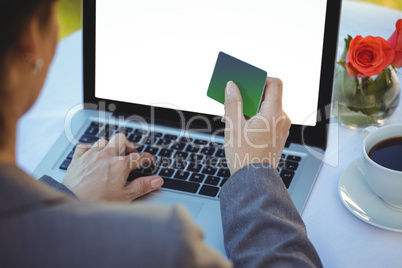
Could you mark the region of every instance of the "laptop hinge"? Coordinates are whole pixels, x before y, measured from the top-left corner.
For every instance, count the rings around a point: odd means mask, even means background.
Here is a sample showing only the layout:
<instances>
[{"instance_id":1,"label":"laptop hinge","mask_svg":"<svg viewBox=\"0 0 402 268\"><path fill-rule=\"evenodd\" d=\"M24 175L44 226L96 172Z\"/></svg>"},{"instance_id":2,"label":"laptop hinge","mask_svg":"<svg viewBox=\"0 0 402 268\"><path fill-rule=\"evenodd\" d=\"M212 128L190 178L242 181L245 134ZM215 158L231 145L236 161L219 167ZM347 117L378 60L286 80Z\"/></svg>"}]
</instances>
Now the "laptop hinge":
<instances>
[{"instance_id":1,"label":"laptop hinge","mask_svg":"<svg viewBox=\"0 0 402 268\"><path fill-rule=\"evenodd\" d=\"M183 122L176 121L170 120L165 120L156 118L150 119L152 118L141 115L141 119L145 121L150 124L155 124L157 125L170 127L188 130L189 131L205 133L209 133L210 131L210 134L214 133L219 136L223 136L224 132L225 131L217 131L217 129L213 129L213 128L206 132L207 127L204 125L199 125L195 123L191 124L190 128L188 129L186 128L190 127L186 124L185 123L183 128ZM114 118L122 120L128 120L133 117L135 118L135 115L114 112L111 117Z\"/></svg>"}]
</instances>

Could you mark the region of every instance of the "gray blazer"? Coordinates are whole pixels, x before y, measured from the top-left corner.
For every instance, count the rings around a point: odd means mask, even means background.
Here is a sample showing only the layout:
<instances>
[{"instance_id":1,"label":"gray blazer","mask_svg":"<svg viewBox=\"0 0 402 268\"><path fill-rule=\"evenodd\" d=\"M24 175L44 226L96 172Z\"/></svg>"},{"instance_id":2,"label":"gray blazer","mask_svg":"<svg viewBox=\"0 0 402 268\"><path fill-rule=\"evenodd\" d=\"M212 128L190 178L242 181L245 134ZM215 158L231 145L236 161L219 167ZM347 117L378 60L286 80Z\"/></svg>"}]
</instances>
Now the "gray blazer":
<instances>
[{"instance_id":1,"label":"gray blazer","mask_svg":"<svg viewBox=\"0 0 402 268\"><path fill-rule=\"evenodd\" d=\"M57 192L35 180L13 165L0 165L0 267L190 267L322 267L321 262L313 246L307 237L304 225L275 169L264 168L260 164L245 167L234 174L225 185L220 196L225 245L229 261L204 244L202 231L193 222L186 210L180 206L168 207L151 205L141 202L135 202L129 205L112 204L108 203L83 202L65 194L72 193L62 185L48 178L44 180L65 193Z\"/></svg>"}]
</instances>

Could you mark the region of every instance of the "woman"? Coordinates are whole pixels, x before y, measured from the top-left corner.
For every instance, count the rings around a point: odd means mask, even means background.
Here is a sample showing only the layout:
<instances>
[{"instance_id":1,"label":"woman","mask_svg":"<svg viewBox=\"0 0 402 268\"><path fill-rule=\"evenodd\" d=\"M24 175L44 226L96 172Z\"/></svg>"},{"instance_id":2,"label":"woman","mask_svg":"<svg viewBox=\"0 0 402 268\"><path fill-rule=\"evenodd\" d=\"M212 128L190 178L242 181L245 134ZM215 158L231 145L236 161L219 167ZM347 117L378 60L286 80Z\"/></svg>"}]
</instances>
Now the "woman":
<instances>
[{"instance_id":1,"label":"woman","mask_svg":"<svg viewBox=\"0 0 402 268\"><path fill-rule=\"evenodd\" d=\"M132 168L137 168L139 162L153 161L151 154L139 154L124 135L116 135L110 141L100 140L92 146L82 145L77 148L62 185L47 179L70 196L55 191L21 171L15 164L15 142L17 121L33 104L43 85L57 42L58 25L56 13L57 0L1 0L0 5L0 187L0 267L232 267L250 267L274 265L321 266L317 253L307 237L304 225L276 171L276 167L288 134L290 121L282 109L282 85L279 79L267 78L265 99L258 114L247 122L238 110L241 97L237 86L231 82L227 83L225 108L226 134L226 154L232 176L223 188L220 197L226 251L230 261L211 249L203 242L201 230L194 224L186 211L180 207L159 207L138 203L127 205L90 202L84 200L122 201L127 202L159 187L164 183L158 176L140 178L125 186L126 178ZM264 148L257 149L247 145L246 139L255 144L266 144ZM264 128L268 130L264 132L251 131ZM250 128L245 137L245 126Z\"/></svg>"}]
</instances>

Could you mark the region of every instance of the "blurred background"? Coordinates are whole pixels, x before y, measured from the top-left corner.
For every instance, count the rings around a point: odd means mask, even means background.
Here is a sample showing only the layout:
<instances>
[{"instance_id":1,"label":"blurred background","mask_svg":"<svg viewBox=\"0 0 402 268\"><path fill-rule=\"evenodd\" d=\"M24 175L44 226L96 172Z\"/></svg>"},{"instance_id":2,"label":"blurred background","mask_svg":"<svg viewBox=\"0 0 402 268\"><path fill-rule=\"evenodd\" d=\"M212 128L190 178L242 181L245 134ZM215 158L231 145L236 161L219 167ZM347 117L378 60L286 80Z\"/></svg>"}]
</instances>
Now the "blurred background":
<instances>
[{"instance_id":1,"label":"blurred background","mask_svg":"<svg viewBox=\"0 0 402 268\"><path fill-rule=\"evenodd\" d=\"M59 3L58 9L60 25L60 39L61 39L70 34L81 28L81 0L60 0Z\"/></svg>"},{"instance_id":2,"label":"blurred background","mask_svg":"<svg viewBox=\"0 0 402 268\"><path fill-rule=\"evenodd\" d=\"M60 39L61 39L70 34L81 28L81 0L59 0L59 8L60 30ZM367 2L384 6L391 8L402 10L402 0L343 0L346 1L360 1Z\"/></svg>"}]
</instances>

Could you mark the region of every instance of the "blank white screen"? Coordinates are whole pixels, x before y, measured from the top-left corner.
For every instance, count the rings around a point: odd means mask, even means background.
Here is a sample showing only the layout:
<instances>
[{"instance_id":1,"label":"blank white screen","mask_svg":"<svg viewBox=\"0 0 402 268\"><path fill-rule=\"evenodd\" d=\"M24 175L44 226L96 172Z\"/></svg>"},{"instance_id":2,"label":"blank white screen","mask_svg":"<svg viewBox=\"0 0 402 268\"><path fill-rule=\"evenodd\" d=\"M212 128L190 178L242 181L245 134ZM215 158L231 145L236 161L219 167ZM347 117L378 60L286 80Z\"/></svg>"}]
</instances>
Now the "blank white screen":
<instances>
[{"instance_id":1,"label":"blank white screen","mask_svg":"<svg viewBox=\"0 0 402 268\"><path fill-rule=\"evenodd\" d=\"M219 51L224 52L267 71L269 76L281 78L284 84L283 99L283 108L294 124L315 124L315 116L311 116L317 108L326 6L326 0L204 0L200 1L184 0L97 0L96 5L96 84L95 95L99 98L164 107L209 114L222 115L224 112L223 105L205 96Z\"/></svg>"}]
</instances>

